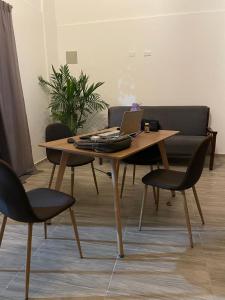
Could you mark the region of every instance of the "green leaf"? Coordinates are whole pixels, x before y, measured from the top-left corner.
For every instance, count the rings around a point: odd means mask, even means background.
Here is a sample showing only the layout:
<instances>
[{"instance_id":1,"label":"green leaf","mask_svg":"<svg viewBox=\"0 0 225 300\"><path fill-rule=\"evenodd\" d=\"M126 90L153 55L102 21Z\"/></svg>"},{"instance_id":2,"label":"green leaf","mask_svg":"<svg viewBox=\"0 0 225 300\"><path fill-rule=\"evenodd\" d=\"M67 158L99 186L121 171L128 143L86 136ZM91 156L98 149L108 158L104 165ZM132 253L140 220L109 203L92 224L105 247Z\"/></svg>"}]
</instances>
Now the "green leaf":
<instances>
[{"instance_id":1,"label":"green leaf","mask_svg":"<svg viewBox=\"0 0 225 300\"><path fill-rule=\"evenodd\" d=\"M74 134L76 134L77 130L83 127L90 115L92 115L97 112L106 109L109 105L103 100L99 94L94 91L104 84L105 82L89 83L89 76L82 71L81 72L78 78L71 75L68 65L61 65L57 71L52 65L52 73L50 76L50 80L48 81L44 79L40 76L38 77L39 83L46 91L51 96L51 100L49 107L53 119L61 122L69 127Z\"/></svg>"}]
</instances>

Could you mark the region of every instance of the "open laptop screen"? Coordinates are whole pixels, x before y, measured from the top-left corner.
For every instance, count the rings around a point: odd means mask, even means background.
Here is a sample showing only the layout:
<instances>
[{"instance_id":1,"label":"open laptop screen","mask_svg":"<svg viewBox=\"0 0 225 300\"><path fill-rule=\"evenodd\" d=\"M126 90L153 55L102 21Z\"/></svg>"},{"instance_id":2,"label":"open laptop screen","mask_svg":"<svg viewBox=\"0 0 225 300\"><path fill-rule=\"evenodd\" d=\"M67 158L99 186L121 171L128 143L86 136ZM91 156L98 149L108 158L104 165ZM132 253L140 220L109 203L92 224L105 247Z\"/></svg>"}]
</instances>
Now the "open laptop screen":
<instances>
[{"instance_id":1,"label":"open laptop screen","mask_svg":"<svg viewBox=\"0 0 225 300\"><path fill-rule=\"evenodd\" d=\"M143 110L138 110L140 111L128 111L124 112L123 118L121 123L120 134L120 135L125 134L133 134L139 132L141 128L141 122L143 115Z\"/></svg>"}]
</instances>

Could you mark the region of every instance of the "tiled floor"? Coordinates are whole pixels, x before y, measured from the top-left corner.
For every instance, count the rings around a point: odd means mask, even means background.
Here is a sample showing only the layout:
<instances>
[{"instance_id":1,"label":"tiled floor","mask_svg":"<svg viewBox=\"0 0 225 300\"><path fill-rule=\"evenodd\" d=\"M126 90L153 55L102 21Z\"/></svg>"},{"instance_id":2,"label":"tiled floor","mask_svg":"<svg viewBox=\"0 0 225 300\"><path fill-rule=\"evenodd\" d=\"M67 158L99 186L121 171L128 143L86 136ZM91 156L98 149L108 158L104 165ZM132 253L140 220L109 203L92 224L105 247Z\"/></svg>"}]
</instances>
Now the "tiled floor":
<instances>
[{"instance_id":1,"label":"tiled floor","mask_svg":"<svg viewBox=\"0 0 225 300\"><path fill-rule=\"evenodd\" d=\"M33 243L32 269L30 286L30 299L81 300L130 300L134 299L169 300L225 300L225 158L219 157L216 162L216 169L210 172L206 167L197 188L207 224L202 227L192 193L188 191L188 200L193 227L195 247L190 250L184 215L182 197L178 192L176 198L171 200L172 206L165 205L171 196L169 192L161 191L159 211L156 215L151 193L149 193L148 202L145 210L143 231L139 232L137 228L141 198L143 189L141 178L150 168L137 166L136 181L132 186L132 167L128 168L124 197L121 203L124 229L125 252L126 256L123 260L116 257L117 248L115 240L114 217L111 182L110 178L102 173L97 172L100 195L96 195L95 189L89 166L77 168L76 173L75 194L78 201L76 205L76 212L82 246L85 258L81 260L78 254L68 214L66 213L53 220L53 224L48 227L49 239L43 240L43 225L35 225ZM24 299L24 269L26 250L27 227L10 221L7 225L0 253L0 300ZM46 186L51 172L49 163L45 162L38 166L39 172L28 179L25 185L27 190L36 187ZM64 179L63 191L70 191L70 174L68 170ZM106 163L100 167L96 161L96 167L108 171L110 166Z\"/></svg>"}]
</instances>

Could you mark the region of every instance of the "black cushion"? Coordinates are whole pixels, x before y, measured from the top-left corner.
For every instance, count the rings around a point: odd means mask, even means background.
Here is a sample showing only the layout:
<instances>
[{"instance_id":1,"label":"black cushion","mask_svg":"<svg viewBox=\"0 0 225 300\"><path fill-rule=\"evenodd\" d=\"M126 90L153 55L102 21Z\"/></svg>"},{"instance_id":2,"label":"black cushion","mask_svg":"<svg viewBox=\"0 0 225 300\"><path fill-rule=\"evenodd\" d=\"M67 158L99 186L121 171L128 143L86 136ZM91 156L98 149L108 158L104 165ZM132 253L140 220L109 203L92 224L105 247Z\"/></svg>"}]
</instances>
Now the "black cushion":
<instances>
[{"instance_id":1,"label":"black cushion","mask_svg":"<svg viewBox=\"0 0 225 300\"><path fill-rule=\"evenodd\" d=\"M142 178L142 182L146 185L149 185L158 187L164 189L175 190L179 189L183 181L185 176L184 172L170 170L160 169L159 170L155 170L147 174Z\"/></svg>"},{"instance_id":2,"label":"black cushion","mask_svg":"<svg viewBox=\"0 0 225 300\"><path fill-rule=\"evenodd\" d=\"M73 135L70 129L65 125L61 123L52 123L54 124L49 124L46 128L46 137L45 137L47 142L51 141L65 138L72 137ZM72 167L82 166L83 165L88 164L94 161L93 157L79 155L77 154L73 154L72 156L71 154L67 163L67 166ZM50 162L56 165L60 164L61 155L61 151L50 149L46 149L47 158Z\"/></svg>"},{"instance_id":3,"label":"black cushion","mask_svg":"<svg viewBox=\"0 0 225 300\"><path fill-rule=\"evenodd\" d=\"M54 217L62 212L66 209L70 207L75 203L75 199L69 195L66 194L58 191L45 188L39 188L27 192L27 195L31 206L34 213L40 221L45 221Z\"/></svg>"},{"instance_id":4,"label":"black cushion","mask_svg":"<svg viewBox=\"0 0 225 300\"><path fill-rule=\"evenodd\" d=\"M0 212L6 216L10 218L19 222L32 223L45 221L55 216L71 206L75 203L75 199L68 195L64 193L49 189L45 188L41 188L32 190L26 193L23 186L21 182L17 176L8 164L0 160Z\"/></svg>"},{"instance_id":5,"label":"black cushion","mask_svg":"<svg viewBox=\"0 0 225 300\"><path fill-rule=\"evenodd\" d=\"M199 179L203 170L204 162L207 150L211 139L210 137L206 137L198 146L195 150L189 163L186 172L175 171L171 170L159 170L153 171L148 174L142 178L143 184L155 186L165 189L178 190L184 190L193 187Z\"/></svg>"},{"instance_id":6,"label":"black cushion","mask_svg":"<svg viewBox=\"0 0 225 300\"><path fill-rule=\"evenodd\" d=\"M72 167L82 166L83 165L88 164L94 161L94 158L90 156L78 155L79 154L74 154L69 156L69 159L67 163L67 166ZM59 165L60 163L61 155L61 151L49 149L46 149L47 157L50 162L54 164Z\"/></svg>"},{"instance_id":7,"label":"black cushion","mask_svg":"<svg viewBox=\"0 0 225 300\"><path fill-rule=\"evenodd\" d=\"M134 154L124 159L123 161L128 164L143 165L151 165L156 164L159 162L161 162L161 157L158 146L156 145L155 145L148 148Z\"/></svg>"}]
</instances>

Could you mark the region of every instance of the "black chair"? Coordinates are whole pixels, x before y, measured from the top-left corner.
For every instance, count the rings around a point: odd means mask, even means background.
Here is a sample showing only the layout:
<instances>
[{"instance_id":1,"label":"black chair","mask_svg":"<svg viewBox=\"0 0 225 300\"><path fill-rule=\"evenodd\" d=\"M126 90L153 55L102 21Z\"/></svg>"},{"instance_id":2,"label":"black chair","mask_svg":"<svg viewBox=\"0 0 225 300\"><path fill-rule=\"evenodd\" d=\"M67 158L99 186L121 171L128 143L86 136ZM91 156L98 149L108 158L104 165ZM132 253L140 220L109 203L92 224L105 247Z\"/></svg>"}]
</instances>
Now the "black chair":
<instances>
[{"instance_id":1,"label":"black chair","mask_svg":"<svg viewBox=\"0 0 225 300\"><path fill-rule=\"evenodd\" d=\"M161 157L158 145L154 145L137 153L130 156L123 160L124 164L124 167L122 181L120 197L122 199L125 182L127 167L128 164L133 165L133 185L135 181L136 164L137 165L141 165L150 166L151 170L153 170L153 165L157 165L159 169L159 165L161 162ZM154 197L156 197L156 192L154 187L153 190Z\"/></svg>"},{"instance_id":2,"label":"black chair","mask_svg":"<svg viewBox=\"0 0 225 300\"><path fill-rule=\"evenodd\" d=\"M25 295L25 299L28 299L31 254L32 246L32 232L33 224L44 222L58 215L67 209L70 211L70 215L79 252L81 258L83 257L74 213L72 207L75 203L75 199L67 194L46 188L40 188L25 192L22 184L12 169L4 162L0 159L0 211L3 215L3 220L0 232L0 247L2 241L7 218L10 218L16 221L21 222L28 223L27 255L26 264L26 274Z\"/></svg>"},{"instance_id":3,"label":"black chair","mask_svg":"<svg viewBox=\"0 0 225 300\"><path fill-rule=\"evenodd\" d=\"M142 203L139 224L139 230L141 230L143 214L144 207L147 195L147 189L149 185L155 187L159 189L163 189L175 191L181 191L184 199L184 208L186 220L187 227L189 235L190 243L191 247L193 247L192 231L191 226L188 209L186 197L185 190L192 188L199 213L201 218L202 224L204 224L204 220L200 204L196 190L195 185L198 181L201 175L204 166L204 162L207 151L211 138L208 137L204 139L202 143L198 147L193 155L186 172L182 172L173 170L164 170L166 169L155 170L149 173L142 178L142 181L145 185L145 189L143 198ZM159 201L159 193L157 193L157 208Z\"/></svg>"},{"instance_id":4,"label":"black chair","mask_svg":"<svg viewBox=\"0 0 225 300\"><path fill-rule=\"evenodd\" d=\"M90 163L94 180L95 186L98 195L98 192L99 194L98 188L95 172L93 163L94 159L93 157L84 156L82 155L75 154L71 155L68 161L67 166L71 168L71 196L75 195L74 194L74 168L76 167L85 165ZM65 138L72 137L73 135L69 128L65 125L61 123L54 123L47 126L45 135L46 139L46 142L52 141ZM61 151L50 149L46 149L46 152L47 158L53 165L53 166L49 183L49 188L51 188L52 183L56 166L60 164L61 155Z\"/></svg>"}]
</instances>

